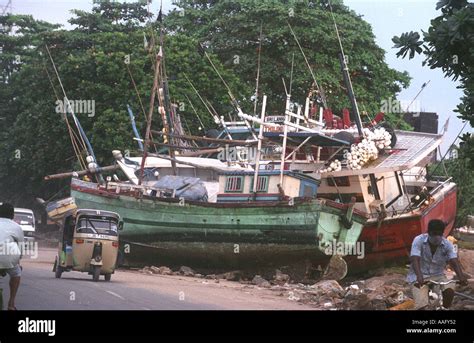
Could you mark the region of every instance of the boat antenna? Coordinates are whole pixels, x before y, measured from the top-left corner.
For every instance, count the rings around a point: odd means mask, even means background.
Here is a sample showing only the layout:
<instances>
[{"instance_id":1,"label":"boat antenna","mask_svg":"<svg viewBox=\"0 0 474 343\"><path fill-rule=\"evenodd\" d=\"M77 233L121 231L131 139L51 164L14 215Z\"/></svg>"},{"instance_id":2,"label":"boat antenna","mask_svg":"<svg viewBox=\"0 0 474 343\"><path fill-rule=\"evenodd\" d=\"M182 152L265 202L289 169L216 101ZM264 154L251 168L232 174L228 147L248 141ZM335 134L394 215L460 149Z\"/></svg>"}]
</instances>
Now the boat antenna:
<instances>
[{"instance_id":1,"label":"boat antenna","mask_svg":"<svg viewBox=\"0 0 474 343\"><path fill-rule=\"evenodd\" d=\"M261 58L262 42L263 22L261 22L260 29L259 45L258 52L257 67L256 86L255 93L254 112L254 116L256 116L257 107L258 101L258 94L259 86L260 72Z\"/></svg>"},{"instance_id":2,"label":"boat antenna","mask_svg":"<svg viewBox=\"0 0 474 343\"><path fill-rule=\"evenodd\" d=\"M410 107L422 92L431 81L432 80L429 80L422 85L421 88L412 100L405 110L405 113L408 113ZM394 128L398 128L403 119L403 115L396 123L394 127Z\"/></svg>"},{"instance_id":3,"label":"boat antenna","mask_svg":"<svg viewBox=\"0 0 474 343\"><path fill-rule=\"evenodd\" d=\"M440 161L434 169L429 173L428 172L426 176L427 182L425 183L428 183L430 179L434 174L438 168L444 161L448 154L451 150L457 140L463 132L469 121L465 121L464 125L463 126L449 147L446 152L442 157Z\"/></svg>"},{"instance_id":4,"label":"boat antenna","mask_svg":"<svg viewBox=\"0 0 474 343\"><path fill-rule=\"evenodd\" d=\"M423 84L420 90L413 99L407 107L406 110L407 113L410 107L413 103L418 97L421 93L431 81L431 80L426 81L428 82L423 83Z\"/></svg>"},{"instance_id":5,"label":"boat antenna","mask_svg":"<svg viewBox=\"0 0 474 343\"><path fill-rule=\"evenodd\" d=\"M316 79L315 75L311 66L309 62L295 33L290 23L288 21L287 23L294 38L298 46L301 53L304 58L313 80L313 82L317 89L324 107L324 108L328 108L326 98L324 93L322 89L319 85Z\"/></svg>"},{"instance_id":6,"label":"boat antenna","mask_svg":"<svg viewBox=\"0 0 474 343\"><path fill-rule=\"evenodd\" d=\"M359 135L362 137L364 136L362 123L357 103L348 69L347 62L339 32L333 11L332 6L330 1L328 1L329 6L337 37L339 45L340 51L339 58L344 80L346 85L352 108Z\"/></svg>"}]
</instances>

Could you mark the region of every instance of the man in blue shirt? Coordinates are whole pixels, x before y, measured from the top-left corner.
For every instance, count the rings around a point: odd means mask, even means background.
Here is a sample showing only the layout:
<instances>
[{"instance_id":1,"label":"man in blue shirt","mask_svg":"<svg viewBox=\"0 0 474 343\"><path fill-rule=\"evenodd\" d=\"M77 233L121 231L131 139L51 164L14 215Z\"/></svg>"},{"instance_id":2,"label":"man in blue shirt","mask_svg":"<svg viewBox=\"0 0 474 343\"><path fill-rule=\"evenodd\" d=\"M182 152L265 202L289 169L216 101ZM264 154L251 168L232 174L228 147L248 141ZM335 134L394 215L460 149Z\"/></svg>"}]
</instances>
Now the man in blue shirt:
<instances>
[{"instance_id":1,"label":"man in blue shirt","mask_svg":"<svg viewBox=\"0 0 474 343\"><path fill-rule=\"evenodd\" d=\"M10 298L8 304L8 310L16 310L15 303L15 299L20 283L22 270L20 264L21 252L23 247L24 241L23 231L19 225L13 221L14 215L14 208L11 204L3 203L0 207L0 276L7 274L10 276L10 280L9 284L10 288Z\"/></svg>"},{"instance_id":2,"label":"man in blue shirt","mask_svg":"<svg viewBox=\"0 0 474 343\"><path fill-rule=\"evenodd\" d=\"M443 237L445 226L443 221L435 219L430 221L428 225L428 233L416 236L412 244L410 260L411 264L407 279L412 286L412 290L416 309L420 309L428 305L429 288L424 284L430 280L440 282L444 282L448 281L445 275L445 269L448 264L453 268L461 284L467 284L467 277L463 272L460 264L453 244ZM454 295L454 288L453 284L449 284L443 292L443 307L448 308L451 306Z\"/></svg>"}]
</instances>

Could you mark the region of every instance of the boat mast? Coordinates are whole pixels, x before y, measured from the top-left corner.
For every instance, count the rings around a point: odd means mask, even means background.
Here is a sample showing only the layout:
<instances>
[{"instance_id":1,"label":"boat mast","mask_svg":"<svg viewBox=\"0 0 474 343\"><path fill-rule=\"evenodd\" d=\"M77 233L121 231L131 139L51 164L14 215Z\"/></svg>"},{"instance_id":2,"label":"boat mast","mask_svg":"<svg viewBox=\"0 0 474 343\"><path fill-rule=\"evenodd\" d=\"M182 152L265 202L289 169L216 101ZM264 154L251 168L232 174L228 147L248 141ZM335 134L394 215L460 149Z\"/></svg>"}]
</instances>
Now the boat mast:
<instances>
[{"instance_id":1,"label":"boat mast","mask_svg":"<svg viewBox=\"0 0 474 343\"><path fill-rule=\"evenodd\" d=\"M140 186L143 180L145 163L148 153L148 146L151 142L151 126L155 100L157 96L159 103L159 112L161 116L163 125L163 129L166 137L171 133L171 126L170 122L171 106L167 84L166 73L164 67L164 56L163 52L164 38L162 19L162 2L161 2L159 14L157 20L160 24L160 42L159 51L156 57L154 78L152 90L150 98L150 105L145 136L144 148L142 160L140 168L140 175L138 183ZM177 175L176 161L173 147L168 147L173 174ZM155 42L154 35L152 32L152 41ZM159 82L160 82L161 87L157 87Z\"/></svg>"},{"instance_id":2,"label":"boat mast","mask_svg":"<svg viewBox=\"0 0 474 343\"><path fill-rule=\"evenodd\" d=\"M345 56L339 32L335 18L332 8L331 2L329 0L329 6L335 29L340 49L339 57L341 68L351 104L351 105L359 136L362 138L364 138L363 128L359 110L353 88L347 64L346 56ZM373 194L376 200L382 200L378 189L377 180L376 176L372 172L369 176L370 183Z\"/></svg>"},{"instance_id":3,"label":"boat mast","mask_svg":"<svg viewBox=\"0 0 474 343\"><path fill-rule=\"evenodd\" d=\"M257 68L256 84L255 95L254 112L254 116L256 116L257 107L258 101L258 96L260 73L261 58L262 40L263 23L261 22L260 30L259 45L258 53Z\"/></svg>"},{"instance_id":4,"label":"boat mast","mask_svg":"<svg viewBox=\"0 0 474 343\"><path fill-rule=\"evenodd\" d=\"M149 112L147 118L147 124L146 129L144 146L143 155L140 168L140 175L138 179L138 185L141 185L143 180L145 162L148 154L148 146L150 143L150 139L152 118L154 107L155 97L157 93L158 89L158 81L162 56L162 51L161 46L159 52L156 56L155 69L153 85L150 100Z\"/></svg>"},{"instance_id":5,"label":"boat mast","mask_svg":"<svg viewBox=\"0 0 474 343\"><path fill-rule=\"evenodd\" d=\"M354 93L352 84L348 69L347 62L339 32L335 18L330 1L329 2L329 6L335 29L339 45L340 51L339 57L341 68L351 104L353 112L353 114L360 137L364 137L362 123L358 106L356 98Z\"/></svg>"},{"instance_id":6,"label":"boat mast","mask_svg":"<svg viewBox=\"0 0 474 343\"><path fill-rule=\"evenodd\" d=\"M364 136L362 128L362 123L358 107L356 98L353 91L353 88L349 73L348 68L346 61L346 57L342 51L339 55L339 59L344 80L348 93L351 104L352 109L358 131L360 137Z\"/></svg>"},{"instance_id":7,"label":"boat mast","mask_svg":"<svg viewBox=\"0 0 474 343\"><path fill-rule=\"evenodd\" d=\"M259 130L259 131L256 156L255 171L254 175L253 190L254 195L255 197L257 192L258 176L259 170L262 145L264 126L265 125L261 124ZM267 97L265 94L263 97L261 116L261 122L263 123L264 122L266 107Z\"/></svg>"},{"instance_id":8,"label":"boat mast","mask_svg":"<svg viewBox=\"0 0 474 343\"><path fill-rule=\"evenodd\" d=\"M287 141L288 127L290 108L291 94L286 90L286 86L284 83L285 87L285 91L287 96L285 110L284 132L283 139L283 143L281 156L280 171L280 185L283 189L283 182L284 166L285 162Z\"/></svg>"},{"instance_id":9,"label":"boat mast","mask_svg":"<svg viewBox=\"0 0 474 343\"><path fill-rule=\"evenodd\" d=\"M165 63L166 59L164 55L162 55L160 75L161 86L157 94L160 100L160 104L164 109L164 113L162 113L163 126L164 130L171 134L174 132L174 127L176 124L176 115L173 109L169 92L169 90ZM164 34L163 23L162 16L163 18L162 5L163 1L161 1L160 6L160 10L158 18L160 25L160 51L163 51L164 47ZM177 170L175 157L175 153L174 148L170 147L168 148L169 156L172 158L171 163L173 175L177 175ZM174 139L170 137L169 140L171 144L176 143ZM181 134L183 132L182 127L178 130Z\"/></svg>"}]
</instances>

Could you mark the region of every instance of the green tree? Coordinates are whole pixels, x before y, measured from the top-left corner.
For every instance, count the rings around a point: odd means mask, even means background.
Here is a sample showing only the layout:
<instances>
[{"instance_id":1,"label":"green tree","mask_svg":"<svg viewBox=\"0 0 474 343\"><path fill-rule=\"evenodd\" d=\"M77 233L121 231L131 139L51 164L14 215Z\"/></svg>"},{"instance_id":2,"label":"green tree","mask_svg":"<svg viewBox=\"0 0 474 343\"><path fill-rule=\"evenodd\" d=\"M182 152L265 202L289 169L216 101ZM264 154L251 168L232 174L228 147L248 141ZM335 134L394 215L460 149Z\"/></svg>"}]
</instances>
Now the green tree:
<instances>
[{"instance_id":1,"label":"green tree","mask_svg":"<svg viewBox=\"0 0 474 343\"><path fill-rule=\"evenodd\" d=\"M199 1L183 0L176 3L178 7L169 13L165 20L167 28L173 33L183 33L193 37L218 56L224 65L244 80L247 85L248 92L241 98L244 108L249 112L253 107L251 99L254 92L257 69L257 59L259 44L260 26L263 30L261 66L260 94L264 93L269 96L269 109L279 114L284 110L285 93L282 78L286 80L288 89L292 62L294 54L294 73L292 89L292 100L302 103L311 88L313 82L303 57L287 23L292 26L315 73L317 81L321 84L326 94L330 107L337 113L344 107L350 108L338 60L339 46L327 1L260 1L248 0L226 1ZM340 1L333 1L334 15L340 31L343 45L348 59L354 87L361 109L372 116L380 111L382 101L388 101L395 98L398 92L409 84L409 78L406 72L399 72L390 68L384 61L385 53L376 43L370 25ZM391 115L392 121L398 121L398 115Z\"/></svg>"},{"instance_id":2,"label":"green tree","mask_svg":"<svg viewBox=\"0 0 474 343\"><path fill-rule=\"evenodd\" d=\"M474 4L464 0L440 0L436 5L436 10L441 10L441 14L432 20L428 31L423 33L423 40L417 32L409 32L393 38L394 48L399 49L397 56L413 58L417 54L422 54L426 57L422 65L427 65L431 68L441 68L446 77L451 77L454 81L459 80L460 84L458 88L463 89L464 95L456 110L462 119L470 121L471 126L474 126L474 57L473 49L474 43Z\"/></svg>"},{"instance_id":3,"label":"green tree","mask_svg":"<svg viewBox=\"0 0 474 343\"><path fill-rule=\"evenodd\" d=\"M472 141L473 139L472 135L466 133L463 137L458 147L452 147L458 153L456 158L447 159L444 163L446 169L447 175L451 176L458 187L457 192L457 207L456 222L455 224L457 227L465 225L467 220L467 215L474 215L474 168L472 168L474 154ZM430 172L433 172L436 168L436 174L440 174L443 169L438 163L431 166Z\"/></svg>"},{"instance_id":4,"label":"green tree","mask_svg":"<svg viewBox=\"0 0 474 343\"><path fill-rule=\"evenodd\" d=\"M51 125L54 121L52 116L45 116L40 120L40 113L44 113L44 106L49 104L43 92L31 92L35 89L49 90L49 86L42 70L42 64L38 62L36 47L41 43L41 34L55 30L59 26L35 20L30 16L18 15L0 16L0 45L1 49L0 60L2 67L0 87L0 192L2 199L18 203L26 198L30 199L23 204L30 203L35 194L42 193L47 187L52 194L64 187L60 182L49 187L39 182L32 184L31 180L36 175L44 172L45 165L60 164L69 157L70 150L63 147L62 143L66 143L66 133L64 129L58 131L58 126ZM56 151L49 156L41 154L45 151ZM23 178L18 178L18 169L22 172ZM33 72L28 80L23 76ZM49 142L48 137L55 137L54 141ZM43 134L46 139L42 139Z\"/></svg>"},{"instance_id":5,"label":"green tree","mask_svg":"<svg viewBox=\"0 0 474 343\"><path fill-rule=\"evenodd\" d=\"M62 101L64 97L45 48L49 47L69 100L94 101L95 113L76 113L93 146L100 165L108 165L112 160L111 149L137 150L125 105L130 104L136 116L138 125L143 135L145 121L143 112L147 113L153 77L153 55L151 44L152 40L159 41L158 23L149 24L145 4L127 4L100 1L93 9L91 13L75 11L71 23L77 26L72 30L61 30L56 26L35 20L29 16L5 16L0 18L0 22L16 27L15 35L0 35L0 43L3 49L1 60L5 76L0 84L2 128L0 132L0 193L3 200L9 200L28 207L35 197L49 198L64 188L62 195L67 193L68 180L51 182L43 182L44 175L79 169L62 114L57 112L58 99ZM232 110L226 92L208 62L198 53L196 40L177 34L165 38L164 49L172 101L176 103L190 130L195 134L201 125L188 102L186 96L191 100L207 129L215 125L184 78L185 73L204 97L211 100L217 111L224 114ZM246 88L238 78L224 69L215 56L211 56L226 80L233 88L242 89ZM159 131L161 127L159 116L155 115L154 128ZM138 96L128 70L132 75L138 91Z\"/></svg>"},{"instance_id":6,"label":"green tree","mask_svg":"<svg viewBox=\"0 0 474 343\"><path fill-rule=\"evenodd\" d=\"M404 33L400 36L393 36L394 48L400 49L396 56L413 58L417 54L422 54L425 58L422 65L428 65L431 69L440 68L445 76L459 82L458 88L463 89L463 96L460 103L455 110L463 121L469 121L470 125L474 127L474 20L474 4L464 0L442 0L437 2L436 9L441 11L440 15L433 19L427 32L423 32L423 39L418 32ZM472 195L474 191L473 179L474 161L474 137L472 133L463 135L459 150L459 158L449 163L449 170L458 186L458 218L474 212L474 205Z\"/></svg>"}]
</instances>

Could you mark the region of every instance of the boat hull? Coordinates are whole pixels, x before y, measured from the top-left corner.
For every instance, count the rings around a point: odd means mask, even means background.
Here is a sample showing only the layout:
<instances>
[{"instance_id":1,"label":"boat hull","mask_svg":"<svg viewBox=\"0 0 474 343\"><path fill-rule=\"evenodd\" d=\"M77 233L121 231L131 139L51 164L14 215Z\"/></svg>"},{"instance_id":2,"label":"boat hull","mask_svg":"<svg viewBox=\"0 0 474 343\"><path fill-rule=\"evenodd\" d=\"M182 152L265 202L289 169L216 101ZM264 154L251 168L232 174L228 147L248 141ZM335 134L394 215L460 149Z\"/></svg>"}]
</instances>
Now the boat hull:
<instances>
[{"instance_id":1,"label":"boat hull","mask_svg":"<svg viewBox=\"0 0 474 343\"><path fill-rule=\"evenodd\" d=\"M336 241L350 246L356 243L360 235L365 218L354 213L352 227L347 228L341 220L347 209L338 204L328 205L329 201L315 199L291 203L284 202L270 203L227 204L183 202L174 199L138 198L124 194L112 194L82 185L73 184L71 194L79 208L87 208L107 210L119 213L124 221L124 229L121 233L122 245L129 244L130 254L125 256L130 264L156 263L165 264L189 264L194 266L243 268L249 265L262 264L275 265L304 260L314 261L327 259L325 247Z\"/></svg>"},{"instance_id":2,"label":"boat hull","mask_svg":"<svg viewBox=\"0 0 474 343\"><path fill-rule=\"evenodd\" d=\"M445 236L450 234L454 225L456 213L456 188L455 186L440 195L433 204L406 217L394 219L387 219L383 221L379 228L376 222L369 222L364 226L359 242L363 242L365 247L365 255L363 259L359 259L352 257L345 258L352 272L361 272L366 271L378 266L380 267L398 263L409 262L410 251L413 240L416 236L427 232L428 224L431 219L440 219L446 223Z\"/></svg>"}]
</instances>

